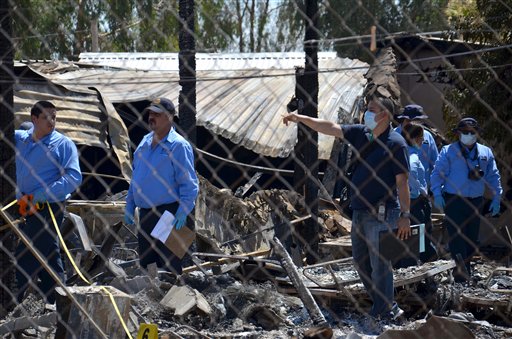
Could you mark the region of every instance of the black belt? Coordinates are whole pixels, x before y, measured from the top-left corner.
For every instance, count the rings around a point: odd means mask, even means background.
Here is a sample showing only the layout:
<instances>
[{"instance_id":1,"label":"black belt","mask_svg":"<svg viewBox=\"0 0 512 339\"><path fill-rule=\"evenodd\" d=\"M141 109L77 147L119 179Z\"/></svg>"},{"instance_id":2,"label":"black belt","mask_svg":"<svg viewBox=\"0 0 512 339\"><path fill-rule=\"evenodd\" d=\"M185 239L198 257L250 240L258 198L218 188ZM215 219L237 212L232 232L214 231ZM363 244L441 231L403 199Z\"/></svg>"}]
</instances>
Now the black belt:
<instances>
[{"instance_id":1,"label":"black belt","mask_svg":"<svg viewBox=\"0 0 512 339\"><path fill-rule=\"evenodd\" d=\"M462 198L460 199L473 200L480 199L483 197L466 197L455 194L450 193L446 192L444 192L444 196L448 198L455 197Z\"/></svg>"},{"instance_id":2,"label":"black belt","mask_svg":"<svg viewBox=\"0 0 512 339\"><path fill-rule=\"evenodd\" d=\"M176 204L180 204L177 202L170 202L172 203L168 203L152 207L148 208L140 208L140 211L148 212L154 210L158 210L160 208L170 208L168 207L172 206Z\"/></svg>"}]
</instances>

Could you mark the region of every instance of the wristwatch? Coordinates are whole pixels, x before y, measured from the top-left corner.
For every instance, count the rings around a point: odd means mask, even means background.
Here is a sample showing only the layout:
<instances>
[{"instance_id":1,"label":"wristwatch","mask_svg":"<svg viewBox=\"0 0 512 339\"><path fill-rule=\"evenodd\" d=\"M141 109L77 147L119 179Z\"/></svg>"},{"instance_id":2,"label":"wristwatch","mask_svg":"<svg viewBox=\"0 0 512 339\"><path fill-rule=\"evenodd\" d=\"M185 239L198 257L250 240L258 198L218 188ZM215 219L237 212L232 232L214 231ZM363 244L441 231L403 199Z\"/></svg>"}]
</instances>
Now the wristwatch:
<instances>
[{"instance_id":1,"label":"wristwatch","mask_svg":"<svg viewBox=\"0 0 512 339\"><path fill-rule=\"evenodd\" d=\"M401 211L399 215L400 218L410 218L411 216L410 212L408 211Z\"/></svg>"}]
</instances>

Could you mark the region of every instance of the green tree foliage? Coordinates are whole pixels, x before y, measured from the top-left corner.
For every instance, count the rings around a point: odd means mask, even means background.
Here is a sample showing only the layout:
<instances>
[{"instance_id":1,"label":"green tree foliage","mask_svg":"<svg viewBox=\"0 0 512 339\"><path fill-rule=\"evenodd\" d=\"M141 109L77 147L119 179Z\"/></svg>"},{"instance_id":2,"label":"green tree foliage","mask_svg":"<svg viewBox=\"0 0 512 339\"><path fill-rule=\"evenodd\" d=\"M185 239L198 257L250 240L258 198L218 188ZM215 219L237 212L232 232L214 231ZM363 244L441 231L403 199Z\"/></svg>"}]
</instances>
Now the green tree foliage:
<instances>
[{"instance_id":1,"label":"green tree foliage","mask_svg":"<svg viewBox=\"0 0 512 339\"><path fill-rule=\"evenodd\" d=\"M278 12L275 26L276 28L276 50L285 51L293 51L302 50L301 45L302 47L305 33L304 21L305 19L304 8L299 6L299 4L295 1L284 1L277 10Z\"/></svg>"},{"instance_id":2,"label":"green tree foliage","mask_svg":"<svg viewBox=\"0 0 512 339\"><path fill-rule=\"evenodd\" d=\"M382 37L391 35L397 32L408 32L412 33L443 30L448 28L444 11L449 0L431 0L427 1L421 0L332 0L324 2L324 12L321 29L325 32L325 38L334 40L333 47L340 55L371 61L373 57L368 49L370 40L360 37L370 34L370 27L374 25L377 27L377 35Z\"/></svg>"},{"instance_id":3,"label":"green tree foliage","mask_svg":"<svg viewBox=\"0 0 512 339\"><path fill-rule=\"evenodd\" d=\"M449 92L446 97L453 105L445 108L445 122L454 124L461 116L470 116L476 118L483 126L483 138L505 156L512 150L512 130L510 122L512 118L512 56L509 48L499 48L512 45L511 22L512 24L512 4L508 1L493 1L477 0L463 3L456 1L450 6L448 14L455 28L461 33L458 37L470 42L484 44L484 48L497 48L487 52L478 54L472 58L467 58L463 67L467 70L458 74L454 79L456 83L456 89ZM510 172L510 164L508 164L508 172Z\"/></svg>"},{"instance_id":4,"label":"green tree foliage","mask_svg":"<svg viewBox=\"0 0 512 339\"><path fill-rule=\"evenodd\" d=\"M235 23L231 14L228 8L228 4L223 0L217 1L196 1L196 45L198 50L206 52L218 52L228 49L233 40L233 33L235 29Z\"/></svg>"},{"instance_id":5,"label":"green tree foliage","mask_svg":"<svg viewBox=\"0 0 512 339\"><path fill-rule=\"evenodd\" d=\"M76 15L72 14L76 12L76 8L71 2L56 0L18 0L12 3L14 9L13 26L13 38L14 47L16 52L15 57L19 59L39 59L57 57L70 57L74 52L73 35L81 33L75 30L74 21L76 21ZM70 13L70 20L63 20L57 13Z\"/></svg>"},{"instance_id":6,"label":"green tree foliage","mask_svg":"<svg viewBox=\"0 0 512 339\"><path fill-rule=\"evenodd\" d=\"M137 15L140 21L138 34L134 34L133 39L135 42L135 50L141 52L178 52L178 47L179 25L178 4L178 0L163 0L159 1L147 0L135 1L137 2ZM124 51L134 51L132 49Z\"/></svg>"},{"instance_id":7,"label":"green tree foliage","mask_svg":"<svg viewBox=\"0 0 512 339\"><path fill-rule=\"evenodd\" d=\"M65 59L76 60L81 52L92 51L92 33L91 25L96 25L98 29L99 50L113 52L177 52L179 32L178 0L25 0L11 0L15 9L14 27L16 58L31 59ZM225 51L248 52L279 51L302 50L304 16L298 6L301 1L291 0L195 0L196 44L198 52L218 52Z\"/></svg>"},{"instance_id":8,"label":"green tree foliage","mask_svg":"<svg viewBox=\"0 0 512 339\"><path fill-rule=\"evenodd\" d=\"M103 37L108 37L108 39L101 39L103 46L100 45L103 50L108 44L109 46L108 50L112 52L119 52L130 51L134 49L134 38L138 22L134 15L135 3L132 1L107 0L104 4L105 5L99 8L101 13L91 13L93 18L98 19L99 23L100 15L105 18L103 20L108 28L108 33L103 35Z\"/></svg>"}]
</instances>

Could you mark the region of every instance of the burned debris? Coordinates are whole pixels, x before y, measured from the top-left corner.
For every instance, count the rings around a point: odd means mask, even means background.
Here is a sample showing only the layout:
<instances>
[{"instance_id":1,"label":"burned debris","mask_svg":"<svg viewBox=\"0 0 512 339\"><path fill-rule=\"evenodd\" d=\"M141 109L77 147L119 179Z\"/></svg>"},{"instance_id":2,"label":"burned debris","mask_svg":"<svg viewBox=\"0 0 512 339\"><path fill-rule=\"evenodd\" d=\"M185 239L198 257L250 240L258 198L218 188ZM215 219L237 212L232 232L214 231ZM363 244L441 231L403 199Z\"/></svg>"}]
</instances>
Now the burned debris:
<instances>
[{"instance_id":1,"label":"burned debris","mask_svg":"<svg viewBox=\"0 0 512 339\"><path fill-rule=\"evenodd\" d=\"M82 226L74 227L75 241L68 244L77 267L91 284L85 283L68 261L66 292L60 287L56 306L46 305L31 293L0 323L0 336L65 337L70 327L78 337L126 337L126 331L135 337L141 324L156 324L160 337L227 337L253 338L275 338L276 337L328 338L344 336L355 337L377 333L367 329L363 313L371 303L350 258L350 220L344 219L330 203L320 204L319 222L321 226L321 262L307 266L301 259L303 249L294 249L295 237L284 237L279 227L279 220L291 220L280 226L289 229L311 216L305 215L304 203L300 195L286 190L259 191L240 199L229 191L220 190L201 179L201 192L205 194L196 211L197 242L195 252L189 252L188 265L180 276L152 267L142 271L137 264L133 230L128 230L117 221L122 216L122 202L69 203L73 225L82 225L80 215L87 215L85 220L91 220L87 211L95 209L95 217L109 221L103 230L99 223L84 222ZM454 337L504 337L511 335L512 276L503 261L489 259L483 253L474 266L474 278L468 285L453 283L451 271L456 266L452 260L443 259L407 268L394 269L396 300L406 312L406 318L393 324L379 324L379 338L439 337L442 330ZM93 319L88 319L67 295L70 293ZM114 298L117 311L112 308Z\"/></svg>"}]
</instances>

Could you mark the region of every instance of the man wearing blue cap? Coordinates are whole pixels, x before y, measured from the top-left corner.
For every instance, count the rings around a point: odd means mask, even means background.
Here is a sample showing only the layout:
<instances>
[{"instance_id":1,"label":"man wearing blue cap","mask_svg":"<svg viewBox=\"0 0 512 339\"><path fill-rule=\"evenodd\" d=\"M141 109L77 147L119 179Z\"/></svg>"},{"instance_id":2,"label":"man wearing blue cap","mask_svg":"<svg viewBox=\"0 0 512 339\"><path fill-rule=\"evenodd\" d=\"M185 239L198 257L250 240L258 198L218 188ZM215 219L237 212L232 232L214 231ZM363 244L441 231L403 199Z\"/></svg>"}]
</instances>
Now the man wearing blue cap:
<instances>
[{"instance_id":1,"label":"man wearing blue cap","mask_svg":"<svg viewBox=\"0 0 512 339\"><path fill-rule=\"evenodd\" d=\"M426 236L430 238L424 252L420 254L420 261L425 262L437 259L437 255L435 249L432 234L432 223L431 216L432 206L428 197L420 196L411 200L411 209L416 210L422 210L424 215ZM436 143L432 135L425 127L423 130L423 140L418 150L419 159L424 169L427 188L427 193L430 189L430 178L433 168L438 156L438 151ZM412 121L421 123L429 117L425 114L422 105L411 104L404 107L402 114L397 116L397 120L401 121L401 125L395 128L395 132L402 133L405 126L409 125Z\"/></svg>"},{"instance_id":2,"label":"man wearing blue cap","mask_svg":"<svg viewBox=\"0 0 512 339\"><path fill-rule=\"evenodd\" d=\"M488 147L476 142L480 129L477 121L472 118L462 118L454 130L459 140L449 145L443 147L437 160L431 176L431 188L434 195L434 204L440 209L444 209L445 215L445 223L450 237L449 246L452 257L458 261L458 266L454 272L455 282L464 282L468 280L471 274L470 260L477 248L481 214L488 212L483 210L484 201L483 196L486 185L492 196L492 202L488 211L493 216L499 215L502 189L500 176L492 150Z\"/></svg>"},{"instance_id":3,"label":"man wearing blue cap","mask_svg":"<svg viewBox=\"0 0 512 339\"><path fill-rule=\"evenodd\" d=\"M138 237L139 246L140 266L144 268L153 263L176 274L182 274L181 259L174 255L163 243L152 238L150 234L164 212L168 211L175 215L173 227L178 230L185 225L187 217L194 207L198 191L198 179L195 172L193 150L189 142L176 132L173 122L175 114L175 108L171 100L164 98L157 98L143 111L148 114L148 124L152 131L144 137L134 153L133 168L133 173L126 201L125 218L125 224L133 224L135 207L139 207L141 228Z\"/></svg>"}]
</instances>

